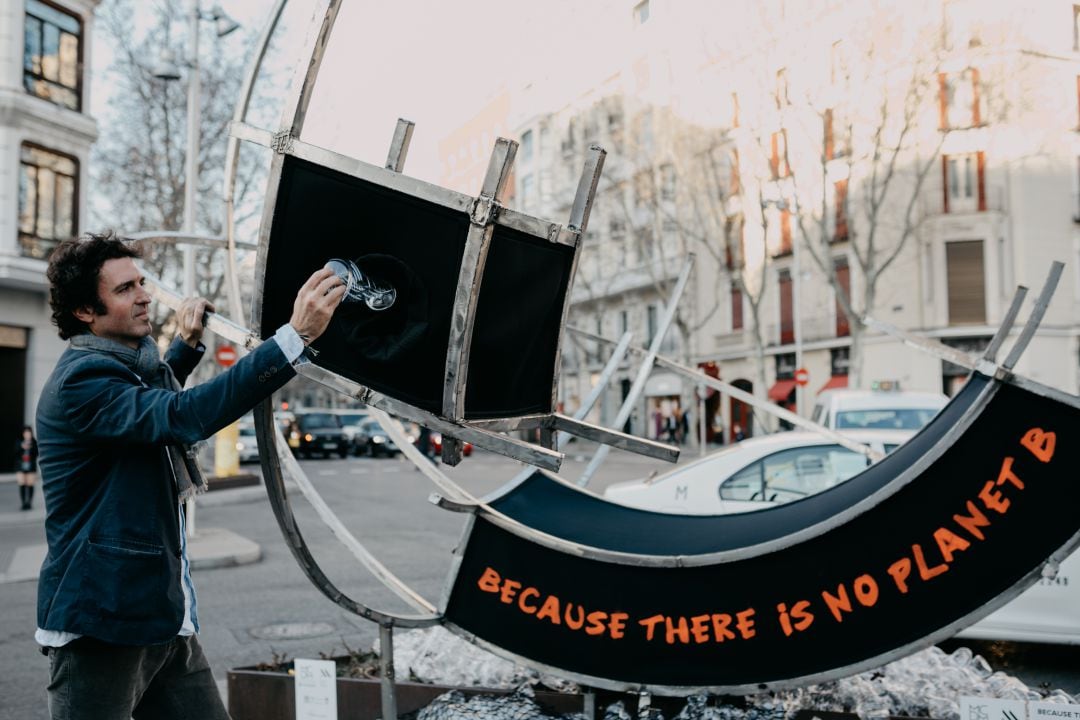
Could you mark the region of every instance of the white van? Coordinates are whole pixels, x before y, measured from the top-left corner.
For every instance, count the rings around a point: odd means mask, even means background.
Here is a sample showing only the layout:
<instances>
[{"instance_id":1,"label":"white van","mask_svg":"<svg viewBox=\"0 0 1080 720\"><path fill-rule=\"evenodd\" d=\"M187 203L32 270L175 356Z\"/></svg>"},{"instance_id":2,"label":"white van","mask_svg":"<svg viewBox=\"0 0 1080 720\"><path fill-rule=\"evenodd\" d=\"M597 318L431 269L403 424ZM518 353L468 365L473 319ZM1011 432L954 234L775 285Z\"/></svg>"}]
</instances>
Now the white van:
<instances>
[{"instance_id":1,"label":"white van","mask_svg":"<svg viewBox=\"0 0 1080 720\"><path fill-rule=\"evenodd\" d=\"M851 430L881 429L888 430L917 430L926 425L949 400L943 393L836 389L823 391L817 399L810 419L830 429Z\"/></svg>"}]
</instances>

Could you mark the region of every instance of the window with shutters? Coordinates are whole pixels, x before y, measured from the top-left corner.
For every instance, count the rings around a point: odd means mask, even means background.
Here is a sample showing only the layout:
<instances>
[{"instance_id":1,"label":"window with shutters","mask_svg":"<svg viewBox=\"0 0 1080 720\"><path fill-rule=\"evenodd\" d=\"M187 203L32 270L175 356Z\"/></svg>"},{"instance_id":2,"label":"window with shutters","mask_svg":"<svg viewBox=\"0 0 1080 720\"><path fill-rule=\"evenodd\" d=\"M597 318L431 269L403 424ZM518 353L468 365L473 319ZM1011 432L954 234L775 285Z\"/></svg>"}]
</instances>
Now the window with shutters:
<instances>
[{"instance_id":1,"label":"window with shutters","mask_svg":"<svg viewBox=\"0 0 1080 720\"><path fill-rule=\"evenodd\" d=\"M984 250L983 240L957 241L945 243L948 309L948 321L950 325L973 324L986 324L985 297Z\"/></svg>"},{"instance_id":2,"label":"window with shutters","mask_svg":"<svg viewBox=\"0 0 1080 720\"><path fill-rule=\"evenodd\" d=\"M834 242L846 241L848 237L848 179L843 179L834 183L834 229L833 238Z\"/></svg>"},{"instance_id":3,"label":"window with shutters","mask_svg":"<svg viewBox=\"0 0 1080 720\"><path fill-rule=\"evenodd\" d=\"M850 122L844 109L837 107L826 110L823 116L824 144L824 159L828 161L850 155Z\"/></svg>"},{"instance_id":4,"label":"window with shutters","mask_svg":"<svg viewBox=\"0 0 1080 720\"><path fill-rule=\"evenodd\" d=\"M743 298L741 289L734 281L731 285L731 290L730 294L731 300L731 326L733 331L743 330Z\"/></svg>"},{"instance_id":5,"label":"window with shutters","mask_svg":"<svg viewBox=\"0 0 1080 720\"><path fill-rule=\"evenodd\" d=\"M788 88L788 80L786 68L782 68L776 74L775 102L778 109L782 109L786 105L790 104Z\"/></svg>"},{"instance_id":6,"label":"window with shutters","mask_svg":"<svg viewBox=\"0 0 1080 720\"><path fill-rule=\"evenodd\" d=\"M79 18L39 0L26 0L24 26L23 83L27 93L76 111L81 111L82 59L82 24Z\"/></svg>"},{"instance_id":7,"label":"window with shutters","mask_svg":"<svg viewBox=\"0 0 1080 720\"><path fill-rule=\"evenodd\" d=\"M1073 4L1072 26L1073 30L1073 50L1080 50L1080 5L1076 4Z\"/></svg>"},{"instance_id":8,"label":"window with shutters","mask_svg":"<svg viewBox=\"0 0 1080 720\"><path fill-rule=\"evenodd\" d=\"M790 270L780 270L778 285L780 305L780 344L794 343L793 296L793 285Z\"/></svg>"},{"instance_id":9,"label":"window with shutters","mask_svg":"<svg viewBox=\"0 0 1080 720\"><path fill-rule=\"evenodd\" d=\"M787 156L787 134L785 129L772 133L771 140L771 146L770 167L772 175L772 179L775 180L788 177L790 173Z\"/></svg>"},{"instance_id":10,"label":"window with shutters","mask_svg":"<svg viewBox=\"0 0 1080 720\"><path fill-rule=\"evenodd\" d=\"M846 256L833 259L836 274L837 284L850 301L850 270ZM845 337L850 335L850 327L848 318L838 296L835 302L836 326L836 337Z\"/></svg>"},{"instance_id":11,"label":"window with shutters","mask_svg":"<svg viewBox=\"0 0 1080 720\"><path fill-rule=\"evenodd\" d=\"M666 163L660 166L661 183L660 194L662 200L674 200L676 196L676 188L677 182L674 164Z\"/></svg>"},{"instance_id":12,"label":"window with shutters","mask_svg":"<svg viewBox=\"0 0 1080 720\"><path fill-rule=\"evenodd\" d=\"M979 71L973 67L956 73L939 73L939 128L944 129L960 129L978 126L983 124L985 116L979 78Z\"/></svg>"},{"instance_id":13,"label":"window with shutters","mask_svg":"<svg viewBox=\"0 0 1080 720\"><path fill-rule=\"evenodd\" d=\"M944 212L986 211L985 154L982 152L941 156L944 188L943 205Z\"/></svg>"},{"instance_id":14,"label":"window with shutters","mask_svg":"<svg viewBox=\"0 0 1080 720\"><path fill-rule=\"evenodd\" d=\"M45 259L59 241L74 236L77 226L78 181L79 167L78 159L24 142L21 147L18 200L18 235L21 253L26 256Z\"/></svg>"}]
</instances>

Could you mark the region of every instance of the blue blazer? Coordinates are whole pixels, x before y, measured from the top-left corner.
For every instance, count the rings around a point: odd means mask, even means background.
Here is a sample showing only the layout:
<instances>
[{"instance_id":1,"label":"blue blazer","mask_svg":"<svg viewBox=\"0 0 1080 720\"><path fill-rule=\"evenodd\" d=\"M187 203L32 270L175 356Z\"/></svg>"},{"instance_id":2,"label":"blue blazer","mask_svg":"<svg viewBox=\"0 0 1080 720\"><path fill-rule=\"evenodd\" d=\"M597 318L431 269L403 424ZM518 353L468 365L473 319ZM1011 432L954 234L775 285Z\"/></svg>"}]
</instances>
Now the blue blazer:
<instances>
[{"instance_id":1,"label":"blue blazer","mask_svg":"<svg viewBox=\"0 0 1080 720\"><path fill-rule=\"evenodd\" d=\"M177 492L165 446L203 440L238 418L296 375L276 342L268 341L239 361L232 369L194 388L178 392L145 386L134 372L110 355L68 347L44 386L37 410L40 473L47 512L46 529L48 552L39 577L37 619L39 628L77 633L120 645L144 645L166 642L179 632L184 614L181 574ZM204 353L176 339L164 357L182 384Z\"/></svg>"}]
</instances>

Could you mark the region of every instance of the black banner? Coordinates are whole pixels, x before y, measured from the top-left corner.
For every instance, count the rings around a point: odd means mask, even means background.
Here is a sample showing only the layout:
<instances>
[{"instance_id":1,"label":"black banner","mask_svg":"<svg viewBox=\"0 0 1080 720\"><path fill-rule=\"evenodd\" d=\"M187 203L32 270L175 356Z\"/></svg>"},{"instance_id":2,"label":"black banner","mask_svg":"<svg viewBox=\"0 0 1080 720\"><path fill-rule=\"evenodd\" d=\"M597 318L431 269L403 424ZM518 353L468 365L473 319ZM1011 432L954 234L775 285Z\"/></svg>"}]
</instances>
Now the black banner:
<instances>
[{"instance_id":1,"label":"black banner","mask_svg":"<svg viewBox=\"0 0 1080 720\"><path fill-rule=\"evenodd\" d=\"M926 644L955 622L973 623L992 609L988 604L1026 578L1080 530L1080 446L1075 435L1080 413L1074 408L1004 384L965 432L909 483L895 479L916 462L899 452L865 473L890 471L895 481L870 494L865 511L797 542L765 552L731 550L714 564L679 567L644 566L567 554L520 537L477 516L445 611L448 622L509 653L608 685L640 684L658 687L762 688L838 676ZM822 507L830 493L853 500L843 484L816 497L744 515L713 517L713 532L723 533L725 521L767 527L771 520ZM620 528L625 537L639 533L636 552L647 553L641 546L671 547L670 538L652 537L640 511L618 508L625 516ZM944 437L958 419L947 412L918 436L912 447L928 448ZM665 516L665 532L678 533L671 516ZM542 511L560 517L563 508L553 505Z\"/></svg>"}]
</instances>

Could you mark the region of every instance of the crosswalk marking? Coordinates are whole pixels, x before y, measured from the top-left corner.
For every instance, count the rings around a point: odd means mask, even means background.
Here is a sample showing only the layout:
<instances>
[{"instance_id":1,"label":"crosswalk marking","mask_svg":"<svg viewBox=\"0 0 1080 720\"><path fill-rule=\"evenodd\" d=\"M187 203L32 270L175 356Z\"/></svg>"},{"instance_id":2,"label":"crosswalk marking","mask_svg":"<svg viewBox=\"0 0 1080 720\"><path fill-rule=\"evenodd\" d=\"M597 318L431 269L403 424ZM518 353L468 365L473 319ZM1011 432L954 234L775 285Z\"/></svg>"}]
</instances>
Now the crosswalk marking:
<instances>
[{"instance_id":1,"label":"crosswalk marking","mask_svg":"<svg viewBox=\"0 0 1080 720\"><path fill-rule=\"evenodd\" d=\"M0 584L33 580L37 579L40 568L47 552L47 543L22 546L16 549L6 572L0 573Z\"/></svg>"}]
</instances>

